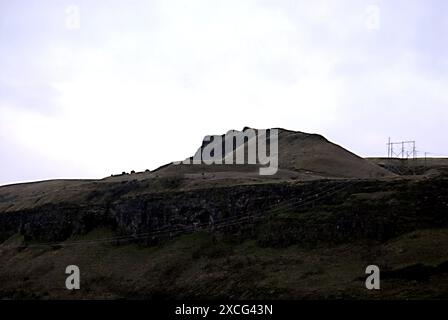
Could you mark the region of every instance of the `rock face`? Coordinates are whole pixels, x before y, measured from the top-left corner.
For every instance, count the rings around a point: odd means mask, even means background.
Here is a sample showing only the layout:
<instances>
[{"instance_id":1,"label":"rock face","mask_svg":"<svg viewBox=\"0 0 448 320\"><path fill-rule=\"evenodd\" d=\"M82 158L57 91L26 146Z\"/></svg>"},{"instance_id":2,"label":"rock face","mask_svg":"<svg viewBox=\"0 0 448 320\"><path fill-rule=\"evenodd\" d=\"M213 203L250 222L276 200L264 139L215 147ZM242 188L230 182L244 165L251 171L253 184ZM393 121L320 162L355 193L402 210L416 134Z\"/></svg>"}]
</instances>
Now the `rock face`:
<instances>
[{"instance_id":1,"label":"rock face","mask_svg":"<svg viewBox=\"0 0 448 320\"><path fill-rule=\"evenodd\" d=\"M448 225L448 217L445 213L448 202L447 194L441 194L436 191L448 188L447 179L437 179L409 185L406 181L338 180L295 183L253 185L193 190L182 192L170 192L135 195L135 188L130 187L122 194L112 198L95 193L89 203L82 205L64 204L50 205L0 214L0 239L4 240L17 233L22 234L28 242L56 242L65 240L73 235L84 234L98 227L108 227L118 235L132 237L148 245L175 235L192 232L198 228L203 230L216 229L244 230L258 225L265 229L257 234L258 240L268 245L287 245L300 242L310 245L328 241L346 242L355 239L369 239L382 240L423 227L442 227ZM270 216L274 219L266 224Z\"/></svg>"},{"instance_id":2,"label":"rock face","mask_svg":"<svg viewBox=\"0 0 448 320\"><path fill-rule=\"evenodd\" d=\"M224 188L194 190L185 192L173 192L138 195L127 193L119 195L115 198L104 198L99 194L92 198L90 203L77 206L64 203L39 207L0 214L0 237L4 239L18 232L24 235L27 240L47 242L64 240L74 234L83 234L95 228L103 226L112 227L118 234L129 235L136 235L153 232L157 230L167 231L176 229L185 230L193 228L197 225L208 225L211 219L217 223L225 219L233 219L251 215L258 215L277 203L290 199L298 199L305 194L304 186L291 186L275 184L258 186L240 186Z\"/></svg>"}]
</instances>

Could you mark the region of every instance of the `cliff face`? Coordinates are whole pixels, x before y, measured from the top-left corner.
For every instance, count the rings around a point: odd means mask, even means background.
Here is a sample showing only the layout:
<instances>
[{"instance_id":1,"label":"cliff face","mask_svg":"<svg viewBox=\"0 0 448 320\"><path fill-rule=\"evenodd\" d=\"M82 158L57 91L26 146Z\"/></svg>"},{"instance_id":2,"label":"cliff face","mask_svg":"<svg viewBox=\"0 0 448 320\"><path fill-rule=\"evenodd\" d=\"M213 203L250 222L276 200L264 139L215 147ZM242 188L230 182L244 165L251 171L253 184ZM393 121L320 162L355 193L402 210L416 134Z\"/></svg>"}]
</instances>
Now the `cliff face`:
<instances>
[{"instance_id":1,"label":"cliff face","mask_svg":"<svg viewBox=\"0 0 448 320\"><path fill-rule=\"evenodd\" d=\"M63 241L72 235L85 233L97 227L105 226L113 228L118 234L133 236L159 231L169 234L170 230L174 232L187 232L196 228L207 229L210 223L218 226L225 220L237 219L249 216L259 216L272 206L282 201L300 199L302 194L310 193L310 189L305 190L305 185L268 184L264 185L241 186L193 190L181 192L177 191L139 194L125 193L111 198L107 193L92 193L89 202L78 206L72 203L49 204L42 206L0 214L0 222L1 238L5 239L9 236L17 232L25 236L25 240L38 241ZM135 190L136 186L135 182L124 183L130 186L128 190Z\"/></svg>"},{"instance_id":2,"label":"cliff face","mask_svg":"<svg viewBox=\"0 0 448 320\"><path fill-rule=\"evenodd\" d=\"M39 207L0 214L0 239L6 239L16 233L23 235L28 242L56 242L63 241L74 235L84 234L98 227L108 227L125 240L134 240L149 244L178 235L203 230L244 230L259 226L264 230L258 232L257 238L268 245L285 245L304 241L310 244L328 241L344 242L362 238L382 240L423 227L443 227L447 222L448 195L439 191L448 189L447 179L439 177L431 180L416 181L406 180L387 181L355 180L340 180L300 183L266 184L154 193L135 193L138 183L129 183L128 191L111 198L109 194L93 193L88 203L81 205L66 203L46 205Z\"/></svg>"}]
</instances>

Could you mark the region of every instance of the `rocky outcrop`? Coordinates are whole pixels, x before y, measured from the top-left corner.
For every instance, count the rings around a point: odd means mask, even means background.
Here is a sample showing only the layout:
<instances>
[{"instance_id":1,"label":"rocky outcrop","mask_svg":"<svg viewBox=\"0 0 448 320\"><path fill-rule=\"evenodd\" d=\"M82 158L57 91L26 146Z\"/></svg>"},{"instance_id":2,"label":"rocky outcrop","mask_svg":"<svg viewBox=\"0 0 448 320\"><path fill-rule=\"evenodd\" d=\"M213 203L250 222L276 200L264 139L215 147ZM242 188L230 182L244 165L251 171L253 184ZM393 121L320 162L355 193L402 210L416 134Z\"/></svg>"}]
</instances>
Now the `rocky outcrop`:
<instances>
[{"instance_id":1,"label":"rocky outcrop","mask_svg":"<svg viewBox=\"0 0 448 320\"><path fill-rule=\"evenodd\" d=\"M25 236L26 241L41 242L55 242L62 241L75 234L82 234L101 226L111 227L118 235L133 236L140 241L150 244L162 238L184 232L192 232L197 228L208 229L226 225L226 221L233 222L231 232L246 228L248 224L257 229L255 236L263 245L283 246L298 243L309 245L325 242L345 242L357 239L386 240L397 235L420 228L442 227L448 225L448 194L439 190L448 190L448 181L445 177L431 180L415 181L400 180L392 181L346 180L325 181L295 184L290 183L253 185L175 192L166 192L142 195L123 194L117 198L91 199L92 203L80 206L68 205L51 205L25 210L0 214L0 236L2 240L18 232Z\"/></svg>"}]
</instances>

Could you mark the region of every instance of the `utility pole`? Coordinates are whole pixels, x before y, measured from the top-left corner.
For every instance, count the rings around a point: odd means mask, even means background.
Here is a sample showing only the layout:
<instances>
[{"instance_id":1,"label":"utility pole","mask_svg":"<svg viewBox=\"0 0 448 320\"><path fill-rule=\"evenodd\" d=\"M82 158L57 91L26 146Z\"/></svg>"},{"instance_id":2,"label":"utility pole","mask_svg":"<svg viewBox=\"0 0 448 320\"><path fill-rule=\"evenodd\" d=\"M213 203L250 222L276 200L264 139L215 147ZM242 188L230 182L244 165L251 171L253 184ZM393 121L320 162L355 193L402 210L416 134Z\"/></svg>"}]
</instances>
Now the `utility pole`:
<instances>
[{"instance_id":1,"label":"utility pole","mask_svg":"<svg viewBox=\"0 0 448 320\"><path fill-rule=\"evenodd\" d=\"M405 151L404 146L404 142L401 142L402 146L401 156L403 160L404 159Z\"/></svg>"},{"instance_id":2,"label":"utility pole","mask_svg":"<svg viewBox=\"0 0 448 320\"><path fill-rule=\"evenodd\" d=\"M391 139L389 136L388 142L387 146L388 144L388 158L391 158Z\"/></svg>"},{"instance_id":3,"label":"utility pole","mask_svg":"<svg viewBox=\"0 0 448 320\"><path fill-rule=\"evenodd\" d=\"M414 140L413 142L413 159L416 160L417 158L416 144Z\"/></svg>"}]
</instances>

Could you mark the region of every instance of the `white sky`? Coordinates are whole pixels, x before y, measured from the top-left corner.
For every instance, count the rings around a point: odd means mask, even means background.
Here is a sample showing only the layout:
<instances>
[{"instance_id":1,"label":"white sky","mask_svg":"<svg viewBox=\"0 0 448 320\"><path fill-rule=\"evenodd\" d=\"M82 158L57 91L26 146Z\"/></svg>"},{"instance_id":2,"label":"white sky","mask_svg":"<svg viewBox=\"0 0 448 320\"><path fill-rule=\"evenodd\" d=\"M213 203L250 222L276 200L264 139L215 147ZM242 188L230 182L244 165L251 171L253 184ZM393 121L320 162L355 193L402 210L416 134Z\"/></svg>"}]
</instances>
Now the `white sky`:
<instances>
[{"instance_id":1,"label":"white sky","mask_svg":"<svg viewBox=\"0 0 448 320\"><path fill-rule=\"evenodd\" d=\"M386 142L389 135L395 140L417 140L417 149L447 155L448 81L448 2L444 0L320 0L298 1L209 0L101 1L0 0L0 184L55 178L99 178L123 171L153 169L170 161L181 160L193 154L206 134L223 134L230 129L282 127L293 130L318 133L362 156L383 156L387 154Z\"/></svg>"}]
</instances>

